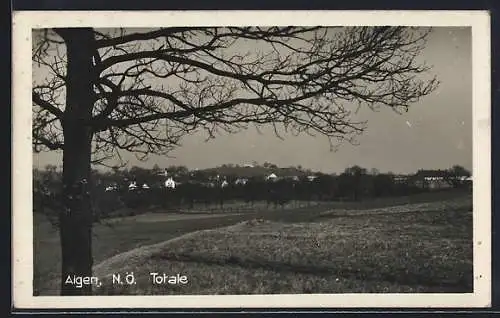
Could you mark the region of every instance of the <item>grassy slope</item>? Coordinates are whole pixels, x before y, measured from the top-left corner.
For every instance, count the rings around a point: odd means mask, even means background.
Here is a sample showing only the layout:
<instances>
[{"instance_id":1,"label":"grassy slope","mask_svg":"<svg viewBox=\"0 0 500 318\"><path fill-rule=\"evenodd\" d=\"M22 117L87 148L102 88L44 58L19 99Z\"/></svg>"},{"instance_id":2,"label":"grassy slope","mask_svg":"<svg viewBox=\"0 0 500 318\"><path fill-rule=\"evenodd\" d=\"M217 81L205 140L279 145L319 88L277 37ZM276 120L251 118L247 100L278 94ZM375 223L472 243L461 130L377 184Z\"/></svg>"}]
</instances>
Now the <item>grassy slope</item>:
<instances>
[{"instance_id":1,"label":"grassy slope","mask_svg":"<svg viewBox=\"0 0 500 318\"><path fill-rule=\"evenodd\" d=\"M112 256L143 245L147 245L165 241L186 233L203 229L234 224L245 218L239 216L229 216L221 218L209 218L196 220L147 223L123 222L109 226L98 224L94 225L93 247L94 263L99 263ZM35 227L34 252L34 295L57 295L59 288L58 280L61 257L58 233L44 223Z\"/></svg>"},{"instance_id":2,"label":"grassy slope","mask_svg":"<svg viewBox=\"0 0 500 318\"><path fill-rule=\"evenodd\" d=\"M229 225L256 217L264 218L280 222L296 222L313 221L333 206L337 208L350 208L357 209L371 208L413 202L429 202L457 197L457 193L445 193L427 194L395 199L385 199L368 202L354 203L338 203L330 204L326 207L315 207L300 209L293 211L263 211L242 215L192 220L183 220L166 222L146 223L125 222L115 223L112 227L96 224L94 228L94 262L97 264L116 254L122 253L141 246L162 242L189 232L220 227ZM58 293L58 280L60 264L60 250L58 234L56 230L52 229L42 217L35 215L34 238L34 295L53 295ZM271 276L277 274L263 269L255 271L256 275L261 272ZM237 270L237 267L229 269L225 266L221 266L221 270ZM361 286L363 282L357 282L355 286ZM218 265L212 265L212 270L216 269Z\"/></svg>"},{"instance_id":3,"label":"grassy slope","mask_svg":"<svg viewBox=\"0 0 500 318\"><path fill-rule=\"evenodd\" d=\"M361 217L342 216L319 222L308 223L244 222L235 226L196 233L165 243L112 258L96 267L95 274L104 279L104 286L95 291L99 294L261 294L284 293L395 292L472 292L472 214L470 210L470 200L466 199L444 205L439 203L428 205L426 212L412 211L382 215L378 214L366 214ZM189 284L182 286L153 285L150 281L149 272L164 272L170 275L181 274L188 276ZM134 272L138 285L111 286L109 275L118 272Z\"/></svg>"}]
</instances>

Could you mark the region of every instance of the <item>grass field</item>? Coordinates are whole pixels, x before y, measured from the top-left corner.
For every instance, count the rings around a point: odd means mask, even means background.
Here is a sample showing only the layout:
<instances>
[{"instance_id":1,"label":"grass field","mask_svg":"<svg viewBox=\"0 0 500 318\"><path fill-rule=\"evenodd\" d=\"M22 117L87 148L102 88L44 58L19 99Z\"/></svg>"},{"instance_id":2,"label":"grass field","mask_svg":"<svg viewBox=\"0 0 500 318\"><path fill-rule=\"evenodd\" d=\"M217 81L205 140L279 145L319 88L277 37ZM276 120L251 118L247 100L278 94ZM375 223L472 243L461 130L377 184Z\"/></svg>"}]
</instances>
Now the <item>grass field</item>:
<instances>
[{"instance_id":1,"label":"grass field","mask_svg":"<svg viewBox=\"0 0 500 318\"><path fill-rule=\"evenodd\" d=\"M357 292L472 292L472 230L471 197L462 193L445 192L402 198L353 203L334 203L290 210L262 211L234 214L189 217L172 215L158 216L155 222L148 222L148 215L120 220L108 226L97 224L94 229L95 238L94 243L95 275L103 279L103 286L95 290L97 294L241 294L264 293L334 293ZM57 295L60 257L57 233L40 220L35 227L35 295ZM190 283L182 286L152 285L149 272L186 275ZM111 285L110 274L134 272L137 284L132 286Z\"/></svg>"}]
</instances>

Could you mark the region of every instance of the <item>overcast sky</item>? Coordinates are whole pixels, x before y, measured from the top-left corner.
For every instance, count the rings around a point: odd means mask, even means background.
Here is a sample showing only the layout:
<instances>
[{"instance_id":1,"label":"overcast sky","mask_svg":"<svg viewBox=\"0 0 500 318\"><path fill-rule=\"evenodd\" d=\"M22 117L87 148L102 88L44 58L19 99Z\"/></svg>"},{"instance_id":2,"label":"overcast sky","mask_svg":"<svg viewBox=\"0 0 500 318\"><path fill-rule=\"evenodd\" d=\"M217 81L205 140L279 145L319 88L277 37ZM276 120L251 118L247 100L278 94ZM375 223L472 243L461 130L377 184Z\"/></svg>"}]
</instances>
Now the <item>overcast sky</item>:
<instances>
[{"instance_id":1,"label":"overcast sky","mask_svg":"<svg viewBox=\"0 0 500 318\"><path fill-rule=\"evenodd\" d=\"M472 171L472 81L471 36L470 28L435 28L422 55L423 59L429 64L434 66L433 71L441 83L438 89L411 107L408 113L400 115L389 109L382 109L378 112L374 112L369 109L360 109L358 117L368 120L367 129L363 135L358 138L359 145L343 144L335 152L331 152L326 138L305 136L297 137L284 135L285 140L280 140L270 131L262 130L262 135L253 128L235 135L222 135L206 143L205 133L184 137L181 147L171 153L172 158L153 156L146 162L138 161L133 154L124 154L124 158L129 161L129 168L133 165L151 167L156 164L163 168L172 165L184 165L190 168L205 168L227 163L242 164L254 161L261 163L266 161L282 166L301 165L306 168L327 172L342 172L347 166L358 165L369 169L376 168L382 172L391 171L397 173L411 173L421 168L430 169L443 169L458 164ZM33 163L35 167L42 167L48 164L62 165L62 157L60 153L49 153L34 154Z\"/></svg>"}]
</instances>

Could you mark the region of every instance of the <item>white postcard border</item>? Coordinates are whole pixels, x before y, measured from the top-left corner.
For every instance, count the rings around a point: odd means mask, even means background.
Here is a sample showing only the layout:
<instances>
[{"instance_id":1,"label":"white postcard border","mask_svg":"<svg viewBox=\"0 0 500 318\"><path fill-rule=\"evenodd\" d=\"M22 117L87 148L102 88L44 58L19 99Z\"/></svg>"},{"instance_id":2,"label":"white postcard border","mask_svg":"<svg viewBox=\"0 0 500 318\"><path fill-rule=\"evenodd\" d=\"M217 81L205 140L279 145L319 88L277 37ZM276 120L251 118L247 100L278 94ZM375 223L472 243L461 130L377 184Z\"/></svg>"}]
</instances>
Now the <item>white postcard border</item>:
<instances>
[{"instance_id":1,"label":"white postcard border","mask_svg":"<svg viewBox=\"0 0 500 318\"><path fill-rule=\"evenodd\" d=\"M490 18L487 11L149 11L13 11L13 139L12 168L13 192L12 232L13 236L13 300L15 308L301 308L310 307L321 308L414 307L488 307L491 301L491 172L490 55ZM171 296L33 296L33 243L32 188L31 103L31 32L32 28L89 26L96 27L153 27L178 26L260 25L265 26L290 25L387 25L440 26L472 26L473 74L473 167L474 277L474 292L469 294L330 294L261 295Z\"/></svg>"}]
</instances>

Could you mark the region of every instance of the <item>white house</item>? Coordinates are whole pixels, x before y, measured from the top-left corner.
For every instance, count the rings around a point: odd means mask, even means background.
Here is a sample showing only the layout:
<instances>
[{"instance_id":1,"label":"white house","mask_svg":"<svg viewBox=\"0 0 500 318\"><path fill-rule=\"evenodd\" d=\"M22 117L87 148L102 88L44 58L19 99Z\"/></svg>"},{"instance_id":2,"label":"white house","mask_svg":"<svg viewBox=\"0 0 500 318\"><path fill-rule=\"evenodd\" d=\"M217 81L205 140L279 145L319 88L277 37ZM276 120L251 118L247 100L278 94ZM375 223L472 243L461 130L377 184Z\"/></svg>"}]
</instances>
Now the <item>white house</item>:
<instances>
[{"instance_id":1,"label":"white house","mask_svg":"<svg viewBox=\"0 0 500 318\"><path fill-rule=\"evenodd\" d=\"M138 187L136 183L136 181L133 181L129 184L128 189L129 191L136 190Z\"/></svg>"},{"instance_id":2,"label":"white house","mask_svg":"<svg viewBox=\"0 0 500 318\"><path fill-rule=\"evenodd\" d=\"M113 185L109 185L111 186L107 186L105 189L106 192L115 191L117 190L117 186Z\"/></svg>"},{"instance_id":3,"label":"white house","mask_svg":"<svg viewBox=\"0 0 500 318\"><path fill-rule=\"evenodd\" d=\"M266 177L266 180L269 181L274 181L278 179L277 175L273 173L272 173Z\"/></svg>"},{"instance_id":4,"label":"white house","mask_svg":"<svg viewBox=\"0 0 500 318\"><path fill-rule=\"evenodd\" d=\"M408 180L408 176L406 175L395 175L393 178L394 182L398 184L403 184L407 182Z\"/></svg>"},{"instance_id":5,"label":"white house","mask_svg":"<svg viewBox=\"0 0 500 318\"><path fill-rule=\"evenodd\" d=\"M150 189L150 188L145 182L142 186L142 189Z\"/></svg>"},{"instance_id":6,"label":"white house","mask_svg":"<svg viewBox=\"0 0 500 318\"><path fill-rule=\"evenodd\" d=\"M235 185L246 185L246 184L248 181L248 179L246 178L239 178L235 180Z\"/></svg>"},{"instance_id":7,"label":"white house","mask_svg":"<svg viewBox=\"0 0 500 318\"><path fill-rule=\"evenodd\" d=\"M174 178L170 177L165 181L165 186L166 188L175 189L176 185L176 182L172 179Z\"/></svg>"},{"instance_id":8,"label":"white house","mask_svg":"<svg viewBox=\"0 0 500 318\"><path fill-rule=\"evenodd\" d=\"M450 188L453 186L449 179L449 175L446 171L442 170L420 170L414 175L415 185L419 187L431 189L431 190L436 189Z\"/></svg>"},{"instance_id":9,"label":"white house","mask_svg":"<svg viewBox=\"0 0 500 318\"><path fill-rule=\"evenodd\" d=\"M307 176L308 181L312 182L313 181L318 177L314 175L309 175L311 176Z\"/></svg>"},{"instance_id":10,"label":"white house","mask_svg":"<svg viewBox=\"0 0 500 318\"><path fill-rule=\"evenodd\" d=\"M449 188L453 186L443 177L441 176L428 176L430 177L425 177L425 181L427 182L429 188L432 189L434 189Z\"/></svg>"},{"instance_id":11,"label":"white house","mask_svg":"<svg viewBox=\"0 0 500 318\"><path fill-rule=\"evenodd\" d=\"M459 177L459 180L463 182L472 181L472 176L463 176Z\"/></svg>"}]
</instances>

